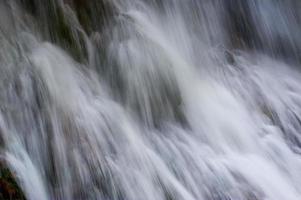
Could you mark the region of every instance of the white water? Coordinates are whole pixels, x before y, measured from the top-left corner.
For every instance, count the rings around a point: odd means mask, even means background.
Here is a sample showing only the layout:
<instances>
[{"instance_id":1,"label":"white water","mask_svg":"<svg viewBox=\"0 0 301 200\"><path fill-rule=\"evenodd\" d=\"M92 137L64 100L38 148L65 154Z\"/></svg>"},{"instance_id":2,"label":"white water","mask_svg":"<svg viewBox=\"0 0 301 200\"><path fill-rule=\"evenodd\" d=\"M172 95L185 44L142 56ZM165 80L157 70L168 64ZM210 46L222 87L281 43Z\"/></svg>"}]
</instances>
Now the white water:
<instances>
[{"instance_id":1,"label":"white water","mask_svg":"<svg viewBox=\"0 0 301 200\"><path fill-rule=\"evenodd\" d=\"M257 52L253 53L241 51L233 52L234 63L227 62L223 47L225 40L219 14L220 8L209 1L192 4L174 0L163 6L165 11L138 1L123 1L115 2L119 10L119 20L112 28L112 33L107 50L112 65L100 66L107 71L117 70L121 75L122 89L108 83L108 77L96 70L98 64L80 64L56 45L41 41L38 33L18 32L11 43L3 33L0 38L1 103L0 132L5 144L1 152L25 194L27 199L37 200L68 199L171 200L181 199L190 200L299 200L301 196L300 120L301 116L301 73L295 67ZM193 12L199 13L196 18Z\"/></svg>"}]
</instances>

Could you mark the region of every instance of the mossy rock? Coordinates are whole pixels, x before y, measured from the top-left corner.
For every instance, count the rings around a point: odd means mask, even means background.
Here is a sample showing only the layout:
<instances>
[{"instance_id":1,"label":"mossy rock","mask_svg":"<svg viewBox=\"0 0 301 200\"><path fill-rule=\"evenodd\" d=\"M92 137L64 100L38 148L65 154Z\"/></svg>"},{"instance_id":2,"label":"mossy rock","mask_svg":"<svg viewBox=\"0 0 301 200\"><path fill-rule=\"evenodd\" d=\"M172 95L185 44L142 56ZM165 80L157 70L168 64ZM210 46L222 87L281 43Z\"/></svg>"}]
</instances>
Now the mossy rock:
<instances>
[{"instance_id":1,"label":"mossy rock","mask_svg":"<svg viewBox=\"0 0 301 200\"><path fill-rule=\"evenodd\" d=\"M9 200L9 199L20 200L24 200L26 199L23 192L22 191L15 180L13 173L9 170L4 162L0 161L0 199Z\"/></svg>"}]
</instances>

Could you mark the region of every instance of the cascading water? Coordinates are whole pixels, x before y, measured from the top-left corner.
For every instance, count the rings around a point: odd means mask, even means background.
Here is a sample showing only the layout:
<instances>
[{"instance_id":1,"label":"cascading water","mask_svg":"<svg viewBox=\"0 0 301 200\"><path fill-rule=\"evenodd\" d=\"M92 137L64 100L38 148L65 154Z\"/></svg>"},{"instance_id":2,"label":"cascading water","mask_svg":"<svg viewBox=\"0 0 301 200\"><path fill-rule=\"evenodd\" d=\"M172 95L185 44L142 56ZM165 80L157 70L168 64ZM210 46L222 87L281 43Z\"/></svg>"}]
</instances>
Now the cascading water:
<instances>
[{"instance_id":1,"label":"cascading water","mask_svg":"<svg viewBox=\"0 0 301 200\"><path fill-rule=\"evenodd\" d=\"M281 1L238 0L92 0L1 0L0 6L0 162L7 167L28 200L62 200L75 199L128 200L297 200L301 197L301 82L300 63L301 42L299 38L301 18L300 14L301 4L296 0ZM4 192L3 182L0 178L0 191ZM0 198L14 198L2 193Z\"/></svg>"}]
</instances>

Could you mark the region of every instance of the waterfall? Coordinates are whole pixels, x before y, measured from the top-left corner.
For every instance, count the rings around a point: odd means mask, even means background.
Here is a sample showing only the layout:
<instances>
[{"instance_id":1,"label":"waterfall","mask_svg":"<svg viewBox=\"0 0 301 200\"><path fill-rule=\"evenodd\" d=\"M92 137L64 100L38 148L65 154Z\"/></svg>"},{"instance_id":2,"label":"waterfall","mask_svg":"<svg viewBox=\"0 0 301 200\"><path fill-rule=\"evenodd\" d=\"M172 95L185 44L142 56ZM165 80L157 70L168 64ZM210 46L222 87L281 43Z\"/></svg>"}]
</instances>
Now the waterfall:
<instances>
[{"instance_id":1,"label":"waterfall","mask_svg":"<svg viewBox=\"0 0 301 200\"><path fill-rule=\"evenodd\" d=\"M300 64L301 41L300 37L301 5L298 0L277 1L267 0L104 0L1 0L0 5L0 198L21 199L5 192L3 168L7 168L22 193L22 199L35 200L83 200L88 199L111 200L298 200L301 196L301 77Z\"/></svg>"}]
</instances>

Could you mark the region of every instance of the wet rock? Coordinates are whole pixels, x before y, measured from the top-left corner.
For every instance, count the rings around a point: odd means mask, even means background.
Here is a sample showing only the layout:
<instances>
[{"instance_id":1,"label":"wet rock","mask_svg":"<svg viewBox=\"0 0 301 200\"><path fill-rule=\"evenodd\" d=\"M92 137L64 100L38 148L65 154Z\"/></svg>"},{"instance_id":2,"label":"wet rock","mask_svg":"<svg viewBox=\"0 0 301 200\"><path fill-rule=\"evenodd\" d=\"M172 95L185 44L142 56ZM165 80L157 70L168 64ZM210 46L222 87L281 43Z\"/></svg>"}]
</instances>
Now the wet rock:
<instances>
[{"instance_id":1,"label":"wet rock","mask_svg":"<svg viewBox=\"0 0 301 200\"><path fill-rule=\"evenodd\" d=\"M24 200L26 199L22 191L18 185L15 180L14 174L8 169L4 161L2 160L0 160L0 199L5 199L3 200L9 199L20 200Z\"/></svg>"}]
</instances>

